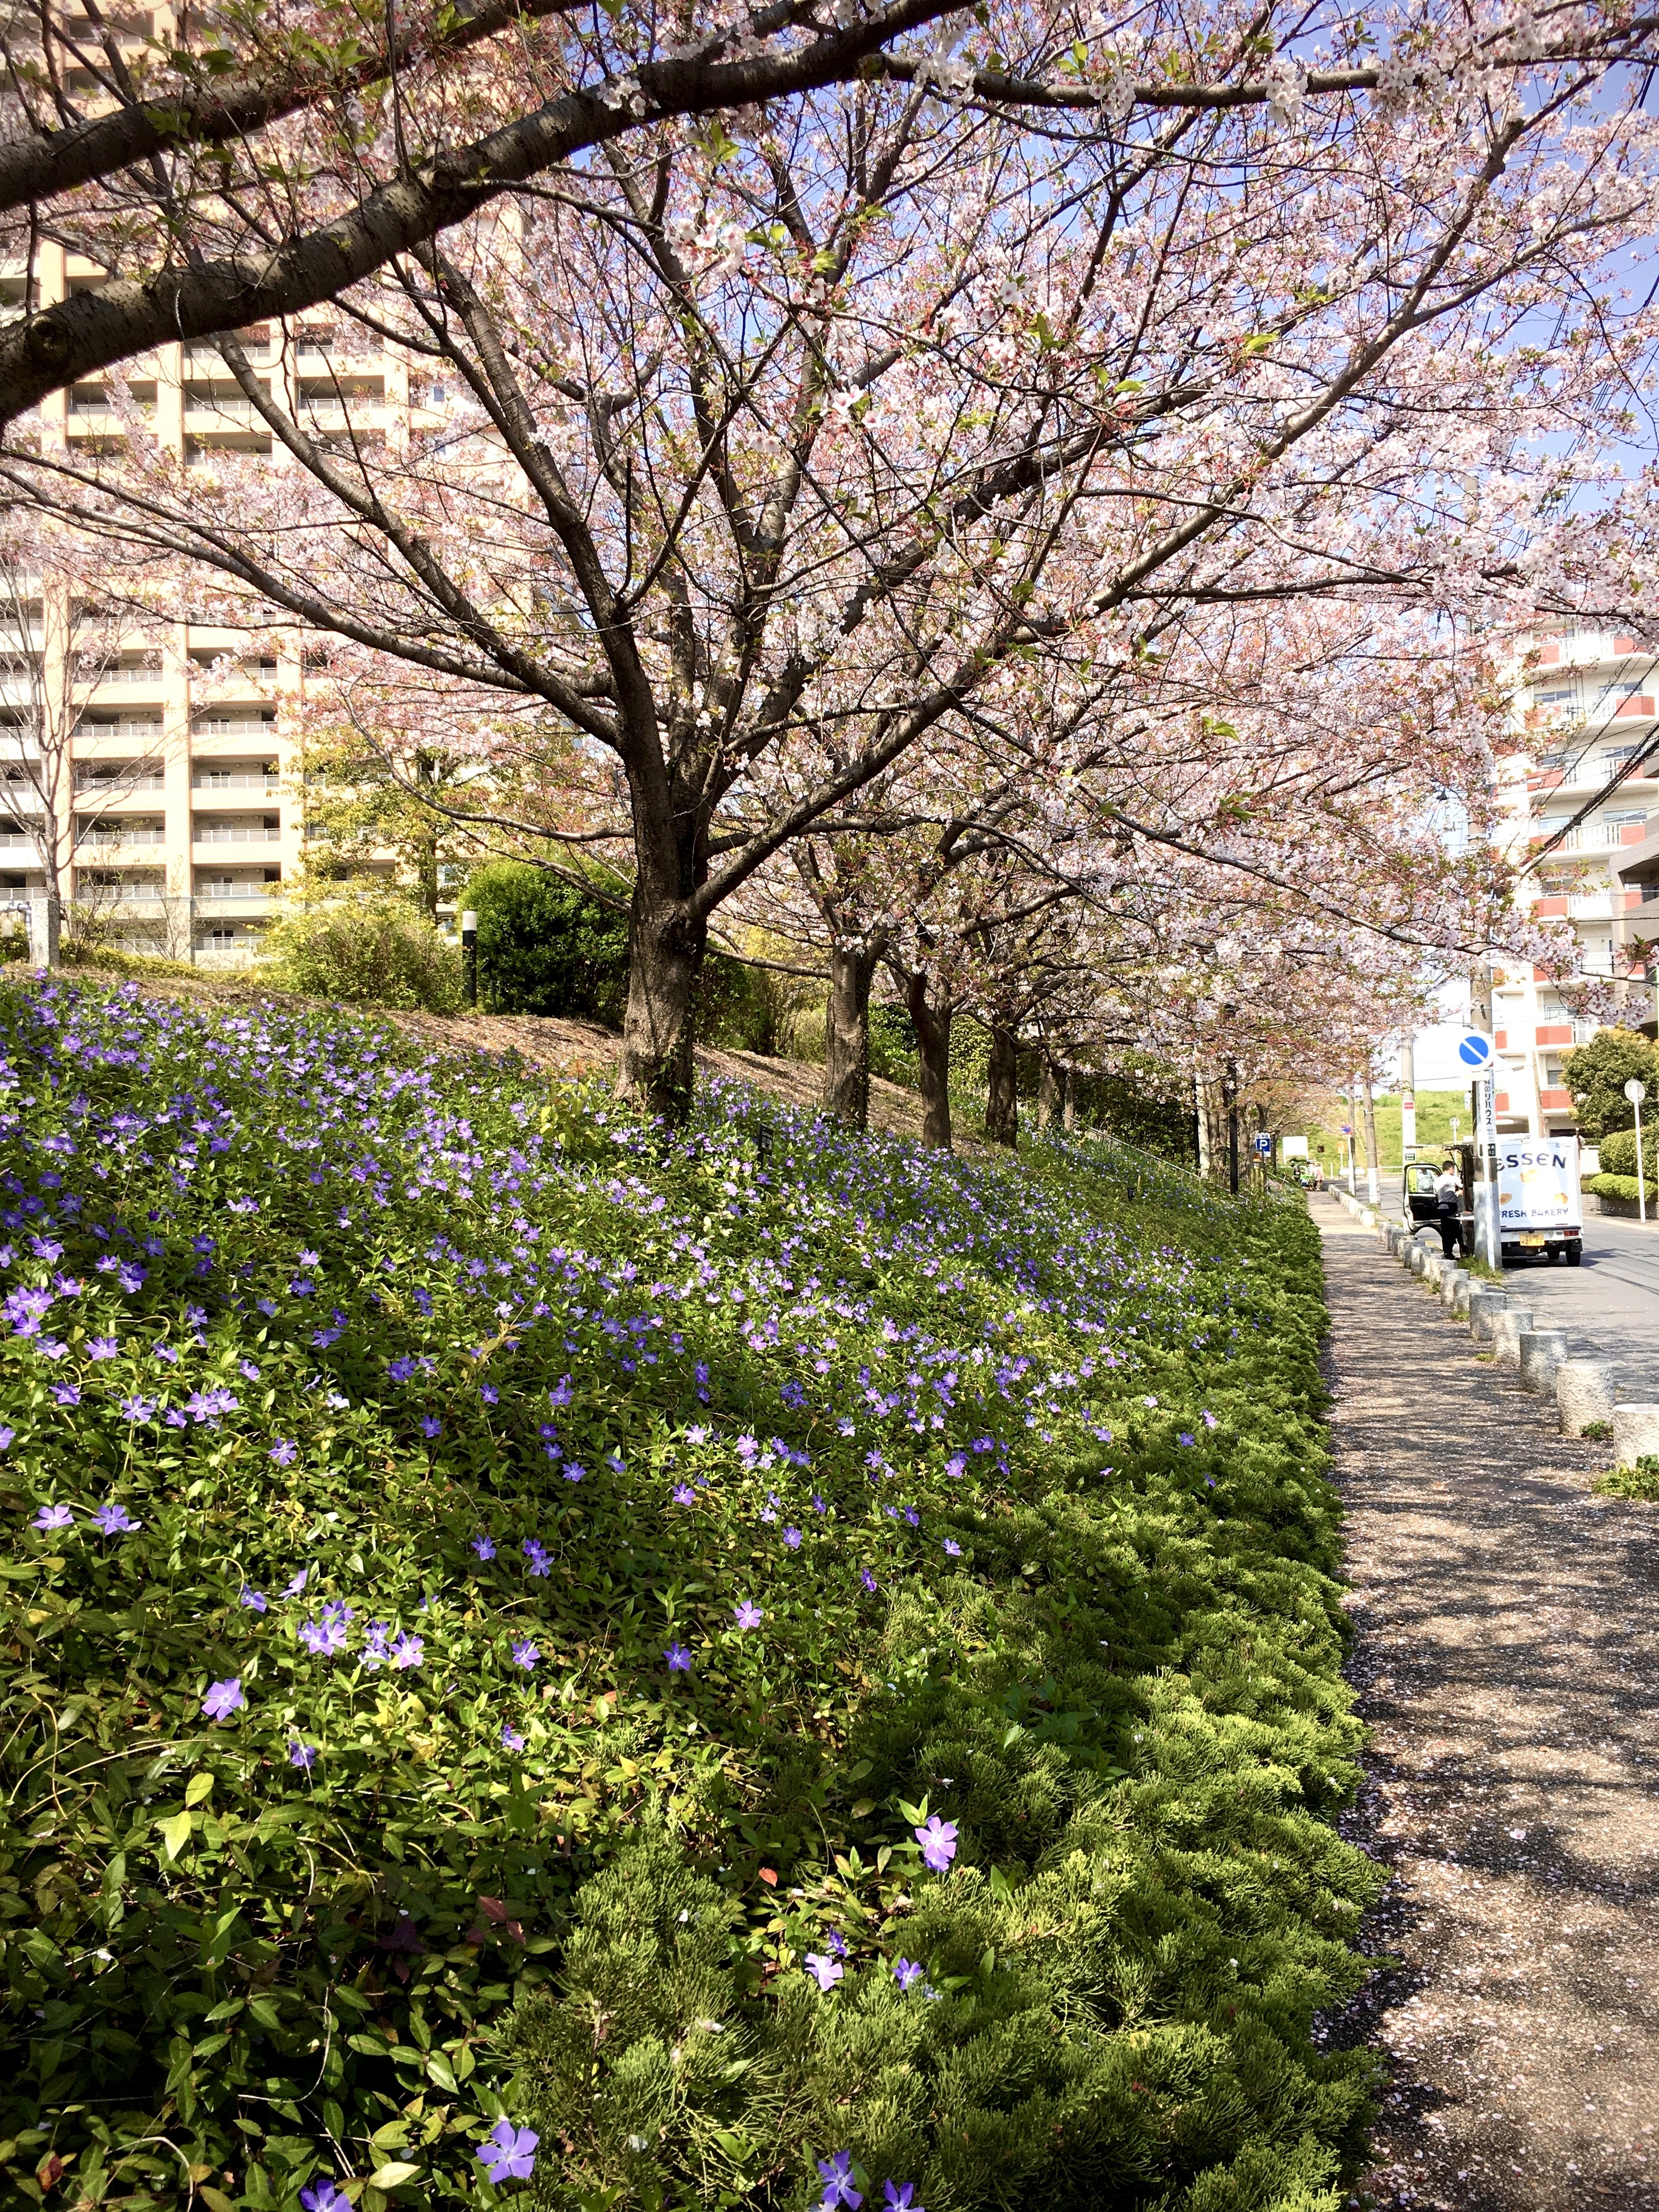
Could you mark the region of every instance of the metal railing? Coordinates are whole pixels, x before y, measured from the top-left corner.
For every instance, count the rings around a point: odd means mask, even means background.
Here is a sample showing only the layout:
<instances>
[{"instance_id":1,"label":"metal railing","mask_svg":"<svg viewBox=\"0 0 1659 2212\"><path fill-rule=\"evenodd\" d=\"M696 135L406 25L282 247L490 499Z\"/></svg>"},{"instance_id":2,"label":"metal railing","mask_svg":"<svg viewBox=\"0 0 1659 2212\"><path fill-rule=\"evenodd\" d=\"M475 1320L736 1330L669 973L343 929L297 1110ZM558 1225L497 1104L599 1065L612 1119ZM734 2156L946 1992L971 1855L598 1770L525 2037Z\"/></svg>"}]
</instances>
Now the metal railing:
<instances>
[{"instance_id":1,"label":"metal railing","mask_svg":"<svg viewBox=\"0 0 1659 2212\"><path fill-rule=\"evenodd\" d=\"M237 791L252 791L273 797L280 793L280 779L262 775L212 771L193 777L191 789L197 792Z\"/></svg>"},{"instance_id":2,"label":"metal railing","mask_svg":"<svg viewBox=\"0 0 1659 2212\"><path fill-rule=\"evenodd\" d=\"M282 832L277 829L207 822L195 823L192 840L198 843L280 843Z\"/></svg>"}]
</instances>

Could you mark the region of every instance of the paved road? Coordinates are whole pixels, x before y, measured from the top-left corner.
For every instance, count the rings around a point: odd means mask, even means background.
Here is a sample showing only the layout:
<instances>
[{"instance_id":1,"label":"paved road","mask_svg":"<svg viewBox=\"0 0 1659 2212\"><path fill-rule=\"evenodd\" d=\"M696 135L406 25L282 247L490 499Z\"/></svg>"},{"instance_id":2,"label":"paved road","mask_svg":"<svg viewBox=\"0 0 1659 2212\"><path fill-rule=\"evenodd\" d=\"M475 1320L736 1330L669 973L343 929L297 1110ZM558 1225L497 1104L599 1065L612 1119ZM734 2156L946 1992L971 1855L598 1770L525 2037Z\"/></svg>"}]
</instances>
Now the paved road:
<instances>
[{"instance_id":1,"label":"paved road","mask_svg":"<svg viewBox=\"0 0 1659 2212\"><path fill-rule=\"evenodd\" d=\"M1532 1305L1538 1325L1565 1330L1575 1356L1604 1358L1619 1363L1621 1396L1659 1402L1659 1221L1644 1224L1589 1214L1584 1222L1584 1260L1577 1270L1556 1263L1526 1263L1510 1268L1507 1283L1512 1299ZM1327 1201L1316 1210L1322 1224L1336 1214L1335 1204ZM1425 1239L1437 1250L1437 1239Z\"/></svg>"},{"instance_id":2,"label":"paved road","mask_svg":"<svg viewBox=\"0 0 1659 2212\"><path fill-rule=\"evenodd\" d=\"M1584 1262L1577 1271L1557 1263L1513 1267L1510 1272L1510 1297L1530 1304L1540 1324L1565 1330L1571 1350L1620 1363L1621 1395L1659 1401L1659 1224L1591 1216L1584 1220Z\"/></svg>"},{"instance_id":3,"label":"paved road","mask_svg":"<svg viewBox=\"0 0 1659 2212\"><path fill-rule=\"evenodd\" d=\"M1335 2033L1373 2038L1392 2057L1392 2081L1374 2141L1369 2202L1391 2212L1659 2212L1659 1510L1593 1496L1589 1485L1606 1450L1557 1432L1548 1408L1489 1364L1434 1298L1329 1200L1316 1201L1331 1305L1332 1433L1344 1502L1355 1641L1350 1672L1371 1733L1365 1796L1343 1826L1395 1876L1370 1931L1370 1947L1401 1959ZM1572 1313L1635 1314L1617 1326L1643 1328L1659 1298L1640 1279L1659 1270L1621 1223L1609 1223L1595 1266L1542 1279Z\"/></svg>"}]
</instances>

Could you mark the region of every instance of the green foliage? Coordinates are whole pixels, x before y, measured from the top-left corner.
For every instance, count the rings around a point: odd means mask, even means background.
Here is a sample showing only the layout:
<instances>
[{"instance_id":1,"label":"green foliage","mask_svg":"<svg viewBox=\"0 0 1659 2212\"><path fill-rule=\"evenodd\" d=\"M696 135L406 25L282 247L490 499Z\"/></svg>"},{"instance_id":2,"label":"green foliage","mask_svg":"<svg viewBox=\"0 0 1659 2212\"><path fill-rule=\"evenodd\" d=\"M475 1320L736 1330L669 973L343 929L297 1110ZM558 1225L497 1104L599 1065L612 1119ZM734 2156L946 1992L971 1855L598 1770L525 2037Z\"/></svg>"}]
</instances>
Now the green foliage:
<instances>
[{"instance_id":1,"label":"green foliage","mask_svg":"<svg viewBox=\"0 0 1659 2212\"><path fill-rule=\"evenodd\" d=\"M78 942L64 947L63 963L65 967L88 969L102 974L131 977L189 977L200 979L205 972L189 962L153 955L127 951L108 945Z\"/></svg>"},{"instance_id":2,"label":"green foliage","mask_svg":"<svg viewBox=\"0 0 1659 2212\"><path fill-rule=\"evenodd\" d=\"M460 954L425 917L398 899L349 896L294 911L268 933L267 950L273 981L295 992L353 1005L451 1012L463 1001L463 977Z\"/></svg>"},{"instance_id":3,"label":"green foliage","mask_svg":"<svg viewBox=\"0 0 1659 2212\"><path fill-rule=\"evenodd\" d=\"M1312 2022L1364 1978L1352 1941L1378 1878L1332 1826L1355 1787L1359 1732L1343 1679L1338 1505L1326 1477L1317 1237L1297 1209L1233 1207L1172 1170L1091 1139L973 1164L848 1133L714 1087L672 1150L605 1101L303 1009L204 1012L63 983L0 992L0 1086L10 1158L0 1498L20 1537L1 1583L0 1970L7 1996L0 2164L10 2198L39 2203L54 2158L87 2199L145 2212L184 2202L293 2212L302 2184L353 2175L358 2211L493 2200L472 2149L503 2113L543 2136L532 2197L556 2206L805 2208L822 2193L816 2161L848 2152L875 2208L892 2177L936 2212L1111 2204L1165 2212L1334 2212L1366 2116L1371 2063L1316 2044ZM914 1831L934 1814L960 1832L948 1871L924 1867ZM841 1946L842 1979L822 1993L802 1961ZM203 1700L233 1680L246 1702L216 1724ZM106 1502L138 1526L100 1534L89 1514Z\"/></svg>"},{"instance_id":4,"label":"green foliage","mask_svg":"<svg viewBox=\"0 0 1659 2212\"><path fill-rule=\"evenodd\" d=\"M626 910L541 869L517 863L494 863L475 871L458 900L458 910L472 908L478 913L478 966L480 1002L491 1012L585 1018L620 1028L627 1000L628 917Z\"/></svg>"},{"instance_id":5,"label":"green foliage","mask_svg":"<svg viewBox=\"0 0 1659 2212\"><path fill-rule=\"evenodd\" d=\"M1574 1101L1581 1134L1595 1141L1614 1131L1634 1128L1634 1106L1623 1095L1623 1083L1633 1077L1647 1085L1650 1097L1659 1097L1659 1049L1638 1032L1618 1025L1601 1030L1586 1043L1563 1055L1564 1080Z\"/></svg>"},{"instance_id":6,"label":"green foliage","mask_svg":"<svg viewBox=\"0 0 1659 2212\"><path fill-rule=\"evenodd\" d=\"M1077 1109L1081 1119L1173 1160L1196 1166L1197 1153L1190 1082L1149 1060L1137 1060L1118 1073L1079 1077L1076 1085Z\"/></svg>"},{"instance_id":7,"label":"green foliage","mask_svg":"<svg viewBox=\"0 0 1659 2212\"><path fill-rule=\"evenodd\" d=\"M871 1075L913 1088L918 1081L918 1049L915 1025L907 1009L900 1005L872 1002L868 1010L869 1062Z\"/></svg>"},{"instance_id":8,"label":"green foliage","mask_svg":"<svg viewBox=\"0 0 1659 2212\"><path fill-rule=\"evenodd\" d=\"M1659 1504L1659 1456L1646 1455L1638 1457L1633 1467L1615 1468L1599 1476L1593 1486L1597 1492L1638 1502Z\"/></svg>"},{"instance_id":9,"label":"green foliage","mask_svg":"<svg viewBox=\"0 0 1659 2212\"><path fill-rule=\"evenodd\" d=\"M15 910L0 915L0 963L27 962L31 953L27 920Z\"/></svg>"},{"instance_id":10,"label":"green foliage","mask_svg":"<svg viewBox=\"0 0 1659 2212\"><path fill-rule=\"evenodd\" d=\"M1611 1132L1599 1141L1598 1148L1601 1174L1636 1178L1638 1166L1635 1130L1633 1127ZM1659 1167L1659 1150L1655 1144L1659 1133L1652 1121L1645 1118L1642 1133L1643 1171L1650 1178Z\"/></svg>"},{"instance_id":11,"label":"green foliage","mask_svg":"<svg viewBox=\"0 0 1659 2212\"><path fill-rule=\"evenodd\" d=\"M1638 1205L1643 1185L1633 1174L1606 1173L1585 1179L1582 1188L1596 1195L1626 1201L1633 1206ZM1650 1180L1645 1184L1647 1205L1651 1211L1659 1201L1659 1186Z\"/></svg>"}]
</instances>

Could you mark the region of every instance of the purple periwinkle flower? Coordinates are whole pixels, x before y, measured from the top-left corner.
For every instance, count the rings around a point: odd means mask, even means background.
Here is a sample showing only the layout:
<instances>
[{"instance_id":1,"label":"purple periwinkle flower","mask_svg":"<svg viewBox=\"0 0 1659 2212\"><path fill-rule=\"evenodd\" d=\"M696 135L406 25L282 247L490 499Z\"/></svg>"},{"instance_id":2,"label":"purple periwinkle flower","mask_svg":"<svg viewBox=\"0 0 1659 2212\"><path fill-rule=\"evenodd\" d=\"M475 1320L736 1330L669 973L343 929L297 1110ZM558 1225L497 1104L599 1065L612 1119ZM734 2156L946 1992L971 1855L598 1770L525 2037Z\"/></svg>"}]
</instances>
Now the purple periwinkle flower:
<instances>
[{"instance_id":1,"label":"purple periwinkle flower","mask_svg":"<svg viewBox=\"0 0 1659 2212\"><path fill-rule=\"evenodd\" d=\"M584 1465L573 1462L566 1462L562 1471L566 1480L574 1483L579 1483L585 1479L586 1470Z\"/></svg>"},{"instance_id":2,"label":"purple periwinkle flower","mask_svg":"<svg viewBox=\"0 0 1659 2212\"><path fill-rule=\"evenodd\" d=\"M802 1532L798 1527L787 1527L782 1536L785 1546L793 1551L799 1548L803 1540Z\"/></svg>"},{"instance_id":3,"label":"purple periwinkle flower","mask_svg":"<svg viewBox=\"0 0 1659 2212\"><path fill-rule=\"evenodd\" d=\"M494 1406L499 1402L500 1393L496 1386L487 1382L481 1385L479 1394L482 1401L488 1406Z\"/></svg>"},{"instance_id":4,"label":"purple periwinkle flower","mask_svg":"<svg viewBox=\"0 0 1659 2212\"><path fill-rule=\"evenodd\" d=\"M1201 1413L1201 1419L1207 1430L1212 1431L1218 1426L1218 1419L1212 1413L1206 1409Z\"/></svg>"},{"instance_id":5,"label":"purple periwinkle flower","mask_svg":"<svg viewBox=\"0 0 1659 2212\"><path fill-rule=\"evenodd\" d=\"M143 1525L129 1516L125 1506L112 1499L98 1508L93 1516L94 1523L101 1533L107 1535L135 1532Z\"/></svg>"},{"instance_id":6,"label":"purple periwinkle flower","mask_svg":"<svg viewBox=\"0 0 1659 2212\"><path fill-rule=\"evenodd\" d=\"M241 1689L240 1677L211 1683L200 1709L209 1720L217 1722L227 1718L234 1712L245 1707L246 1703Z\"/></svg>"},{"instance_id":7,"label":"purple periwinkle flower","mask_svg":"<svg viewBox=\"0 0 1659 2212\"><path fill-rule=\"evenodd\" d=\"M922 1977L924 1971L922 1965L902 1957L894 1962L893 1973L901 1991L907 1992Z\"/></svg>"},{"instance_id":8,"label":"purple periwinkle flower","mask_svg":"<svg viewBox=\"0 0 1659 2212\"><path fill-rule=\"evenodd\" d=\"M269 1457L280 1466L285 1467L292 1463L297 1456L297 1445L290 1439L279 1439L269 1452Z\"/></svg>"},{"instance_id":9,"label":"purple periwinkle flower","mask_svg":"<svg viewBox=\"0 0 1659 2212\"><path fill-rule=\"evenodd\" d=\"M1194 1435L1188 1432L1179 1432L1177 1438L1178 1444L1183 1447L1191 1448L1194 1446L1195 1441Z\"/></svg>"},{"instance_id":10,"label":"purple periwinkle flower","mask_svg":"<svg viewBox=\"0 0 1659 2212\"><path fill-rule=\"evenodd\" d=\"M527 1638L514 1642L511 1648L511 1656L514 1663L527 1671L533 1670L539 1662L540 1655L538 1647Z\"/></svg>"},{"instance_id":11,"label":"purple periwinkle flower","mask_svg":"<svg viewBox=\"0 0 1659 2212\"><path fill-rule=\"evenodd\" d=\"M244 1583L239 1592L239 1603L242 1608L263 1614L267 1609L267 1601L263 1593Z\"/></svg>"},{"instance_id":12,"label":"purple periwinkle flower","mask_svg":"<svg viewBox=\"0 0 1659 2212\"><path fill-rule=\"evenodd\" d=\"M946 1555L952 1558L960 1557L962 1548L958 1541L951 1538L944 1539L943 1550Z\"/></svg>"},{"instance_id":13,"label":"purple periwinkle flower","mask_svg":"<svg viewBox=\"0 0 1659 2212\"><path fill-rule=\"evenodd\" d=\"M738 1603L734 1609L735 1622L738 1628L745 1630L760 1626L763 1618L762 1609L751 1601L746 1599Z\"/></svg>"},{"instance_id":14,"label":"purple periwinkle flower","mask_svg":"<svg viewBox=\"0 0 1659 2212\"><path fill-rule=\"evenodd\" d=\"M425 1416L422 1418L421 1427L423 1437L429 1440L440 1438L443 1433L443 1425L441 1419L433 1416Z\"/></svg>"},{"instance_id":15,"label":"purple periwinkle flower","mask_svg":"<svg viewBox=\"0 0 1659 2212\"><path fill-rule=\"evenodd\" d=\"M112 1336L100 1336L89 1339L87 1345L88 1357L94 1361L104 1361L118 1357L119 1349L118 1340Z\"/></svg>"},{"instance_id":16,"label":"purple periwinkle flower","mask_svg":"<svg viewBox=\"0 0 1659 2212\"><path fill-rule=\"evenodd\" d=\"M913 1832L922 1850L925 1863L933 1871L943 1873L948 1869L957 1852L958 1831L955 1824L944 1821L935 1814L930 1816L926 1825L915 1827Z\"/></svg>"},{"instance_id":17,"label":"purple periwinkle flower","mask_svg":"<svg viewBox=\"0 0 1659 2212\"><path fill-rule=\"evenodd\" d=\"M696 1492L690 1485L682 1482L675 1486L672 1494L674 1502L685 1506L696 1504Z\"/></svg>"},{"instance_id":18,"label":"purple periwinkle flower","mask_svg":"<svg viewBox=\"0 0 1659 2212\"><path fill-rule=\"evenodd\" d=\"M54 1504L41 1506L32 1524L34 1528L44 1532L56 1531L72 1526L74 1518L72 1510L67 1504Z\"/></svg>"},{"instance_id":19,"label":"purple periwinkle flower","mask_svg":"<svg viewBox=\"0 0 1659 2212\"><path fill-rule=\"evenodd\" d=\"M15 1438L15 1431L14 1427L9 1425L0 1425L0 1451L4 1451Z\"/></svg>"},{"instance_id":20,"label":"purple periwinkle flower","mask_svg":"<svg viewBox=\"0 0 1659 2212\"><path fill-rule=\"evenodd\" d=\"M533 2172L538 2134L527 2129L515 2129L507 2119L500 2119L485 2143L479 2148L476 2155L485 2166L489 2181L495 2185L508 2179L528 2179Z\"/></svg>"},{"instance_id":21,"label":"purple periwinkle flower","mask_svg":"<svg viewBox=\"0 0 1659 2212\"><path fill-rule=\"evenodd\" d=\"M404 1670L417 1668L423 1662L423 1639L405 1632L400 1632L393 1639L391 1648L391 1660L395 1668Z\"/></svg>"},{"instance_id":22,"label":"purple periwinkle flower","mask_svg":"<svg viewBox=\"0 0 1659 2212\"><path fill-rule=\"evenodd\" d=\"M692 1656L688 1648L678 1642L672 1642L665 1654L669 1671L690 1673L692 1666Z\"/></svg>"},{"instance_id":23,"label":"purple periwinkle flower","mask_svg":"<svg viewBox=\"0 0 1659 2212\"><path fill-rule=\"evenodd\" d=\"M547 1577L550 1571L550 1559L545 1549L538 1540L526 1540L521 1548L528 1564L528 1572L533 1577Z\"/></svg>"},{"instance_id":24,"label":"purple periwinkle flower","mask_svg":"<svg viewBox=\"0 0 1659 2212\"><path fill-rule=\"evenodd\" d=\"M300 2201L304 2212L351 2212L350 2202L330 2179L321 2179L313 2185L301 2191Z\"/></svg>"},{"instance_id":25,"label":"purple periwinkle flower","mask_svg":"<svg viewBox=\"0 0 1659 2212\"><path fill-rule=\"evenodd\" d=\"M306 1567L301 1569L284 1587L280 1595L285 1599L295 1597L303 1593L308 1579L309 1569Z\"/></svg>"},{"instance_id":26,"label":"purple periwinkle flower","mask_svg":"<svg viewBox=\"0 0 1659 2212\"><path fill-rule=\"evenodd\" d=\"M302 1624L299 1631L301 1641L316 1656L332 1656L344 1648L346 1638L344 1625L325 1614L320 1620L309 1620Z\"/></svg>"},{"instance_id":27,"label":"purple periwinkle flower","mask_svg":"<svg viewBox=\"0 0 1659 2212\"><path fill-rule=\"evenodd\" d=\"M156 1401L137 1395L133 1395L121 1401L119 1408L124 1417L131 1422L142 1423L149 1421L156 1411Z\"/></svg>"},{"instance_id":28,"label":"purple periwinkle flower","mask_svg":"<svg viewBox=\"0 0 1659 2212\"><path fill-rule=\"evenodd\" d=\"M319 1747L306 1744L298 1739L289 1739L288 1745L288 1755L289 1765L299 1770L308 1771L313 1767L319 1755Z\"/></svg>"},{"instance_id":29,"label":"purple periwinkle flower","mask_svg":"<svg viewBox=\"0 0 1659 2212\"><path fill-rule=\"evenodd\" d=\"M926 2207L914 2202L915 2185L911 2183L897 2184L890 2179L884 2184L885 2212L926 2212Z\"/></svg>"},{"instance_id":30,"label":"purple periwinkle flower","mask_svg":"<svg viewBox=\"0 0 1659 2212\"><path fill-rule=\"evenodd\" d=\"M828 1993L842 1979L845 1969L840 1960L826 1953L810 1953L805 1955L804 1967L816 1980L821 1992Z\"/></svg>"},{"instance_id":31,"label":"purple periwinkle flower","mask_svg":"<svg viewBox=\"0 0 1659 2212\"><path fill-rule=\"evenodd\" d=\"M503 1747L510 1751L517 1752L524 1750L526 1741L524 1735L509 1724L503 1724L501 1732L501 1741Z\"/></svg>"},{"instance_id":32,"label":"purple periwinkle flower","mask_svg":"<svg viewBox=\"0 0 1659 2212\"><path fill-rule=\"evenodd\" d=\"M485 1562L491 1560L496 1556L496 1547L493 1540L487 1534L481 1534L471 1540L471 1547L480 1560Z\"/></svg>"},{"instance_id":33,"label":"purple periwinkle flower","mask_svg":"<svg viewBox=\"0 0 1659 2212\"><path fill-rule=\"evenodd\" d=\"M878 1581L869 1567L860 1569L860 1582L866 1592L874 1594L878 1587Z\"/></svg>"},{"instance_id":34,"label":"purple periwinkle flower","mask_svg":"<svg viewBox=\"0 0 1659 2212\"><path fill-rule=\"evenodd\" d=\"M817 2160L817 2170L824 2184L821 2212L858 2212L863 2203L862 2194L853 2183L851 2152L842 2151L834 2154L830 2160Z\"/></svg>"}]
</instances>

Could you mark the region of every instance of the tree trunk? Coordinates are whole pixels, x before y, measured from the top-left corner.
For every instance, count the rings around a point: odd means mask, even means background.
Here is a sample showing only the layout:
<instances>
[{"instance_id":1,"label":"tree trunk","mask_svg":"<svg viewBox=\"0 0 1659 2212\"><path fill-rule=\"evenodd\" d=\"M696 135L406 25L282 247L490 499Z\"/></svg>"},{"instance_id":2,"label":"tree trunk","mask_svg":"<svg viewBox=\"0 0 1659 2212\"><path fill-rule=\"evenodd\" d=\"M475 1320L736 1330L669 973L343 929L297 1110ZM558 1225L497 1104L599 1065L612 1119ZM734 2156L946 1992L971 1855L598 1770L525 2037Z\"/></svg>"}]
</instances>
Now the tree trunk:
<instances>
[{"instance_id":1,"label":"tree trunk","mask_svg":"<svg viewBox=\"0 0 1659 2212\"><path fill-rule=\"evenodd\" d=\"M1060 1114L1060 1085L1054 1061L1044 1053L1040 1055L1037 1107L1038 1127L1046 1132L1054 1127Z\"/></svg>"},{"instance_id":2,"label":"tree trunk","mask_svg":"<svg viewBox=\"0 0 1659 2212\"><path fill-rule=\"evenodd\" d=\"M992 1024L984 1133L989 1141L1012 1148L1017 1147L1018 1115L1018 1040L1014 1030L1004 1024Z\"/></svg>"},{"instance_id":3,"label":"tree trunk","mask_svg":"<svg viewBox=\"0 0 1659 2212\"><path fill-rule=\"evenodd\" d=\"M951 1011L936 1011L928 1003L926 975L908 975L904 978L906 1003L916 1033L923 1119L921 1140L925 1147L951 1151L951 1140L949 1075Z\"/></svg>"},{"instance_id":4,"label":"tree trunk","mask_svg":"<svg viewBox=\"0 0 1659 2212\"><path fill-rule=\"evenodd\" d=\"M869 1091L869 1000L878 956L878 949L849 950L837 945L831 950L830 994L826 1012L825 1069L821 1101L826 1115L860 1133L867 1128Z\"/></svg>"},{"instance_id":5,"label":"tree trunk","mask_svg":"<svg viewBox=\"0 0 1659 2212\"><path fill-rule=\"evenodd\" d=\"M1067 1133L1074 1131L1076 1125L1076 1076L1074 1068L1067 1066L1064 1073L1063 1099L1063 1127Z\"/></svg>"},{"instance_id":6,"label":"tree trunk","mask_svg":"<svg viewBox=\"0 0 1659 2212\"><path fill-rule=\"evenodd\" d=\"M696 1000L707 939L706 927L687 923L679 901L651 897L643 869L636 883L630 917L629 947L629 986L617 1083L618 1095L641 1110L678 1128L689 1118L692 1097Z\"/></svg>"}]
</instances>

